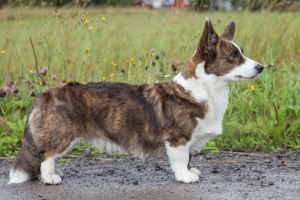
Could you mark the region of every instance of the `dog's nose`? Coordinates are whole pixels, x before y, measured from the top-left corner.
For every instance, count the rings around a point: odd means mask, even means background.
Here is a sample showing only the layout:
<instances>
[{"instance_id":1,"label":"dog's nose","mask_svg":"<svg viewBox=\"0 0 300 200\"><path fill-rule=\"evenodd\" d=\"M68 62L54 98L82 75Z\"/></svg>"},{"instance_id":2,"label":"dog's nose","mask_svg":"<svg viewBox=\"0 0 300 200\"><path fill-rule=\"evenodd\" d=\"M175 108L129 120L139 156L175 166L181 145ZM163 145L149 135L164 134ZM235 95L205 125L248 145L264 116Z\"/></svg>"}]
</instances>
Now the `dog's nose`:
<instances>
[{"instance_id":1,"label":"dog's nose","mask_svg":"<svg viewBox=\"0 0 300 200\"><path fill-rule=\"evenodd\" d=\"M263 70L264 68L265 67L259 64L258 63L255 67L258 71L260 74Z\"/></svg>"}]
</instances>

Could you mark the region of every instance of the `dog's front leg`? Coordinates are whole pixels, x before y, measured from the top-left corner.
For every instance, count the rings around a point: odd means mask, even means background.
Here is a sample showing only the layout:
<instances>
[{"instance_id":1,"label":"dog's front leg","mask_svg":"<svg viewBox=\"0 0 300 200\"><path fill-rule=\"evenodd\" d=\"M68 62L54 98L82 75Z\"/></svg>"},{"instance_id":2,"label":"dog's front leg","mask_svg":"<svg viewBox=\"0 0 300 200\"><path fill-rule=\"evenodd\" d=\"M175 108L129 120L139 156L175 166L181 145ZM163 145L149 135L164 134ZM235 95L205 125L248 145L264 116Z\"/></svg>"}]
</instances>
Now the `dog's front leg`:
<instances>
[{"instance_id":1,"label":"dog's front leg","mask_svg":"<svg viewBox=\"0 0 300 200\"><path fill-rule=\"evenodd\" d=\"M167 155L168 155L172 170L174 171L176 180L182 182L186 183L197 182L199 181L199 177L195 173L191 173L188 168L189 158L189 145L184 145L186 146L181 145L176 147L171 147L169 142L166 142L166 149Z\"/></svg>"}]
</instances>

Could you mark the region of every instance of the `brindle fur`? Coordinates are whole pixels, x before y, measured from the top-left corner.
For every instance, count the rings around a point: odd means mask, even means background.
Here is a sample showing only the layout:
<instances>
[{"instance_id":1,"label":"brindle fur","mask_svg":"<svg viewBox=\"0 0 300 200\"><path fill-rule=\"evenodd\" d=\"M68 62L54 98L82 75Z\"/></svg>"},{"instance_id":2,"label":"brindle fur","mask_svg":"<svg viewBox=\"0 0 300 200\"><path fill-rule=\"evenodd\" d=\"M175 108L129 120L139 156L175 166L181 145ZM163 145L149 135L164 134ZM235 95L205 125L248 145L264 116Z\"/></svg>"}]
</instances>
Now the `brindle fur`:
<instances>
[{"instance_id":1,"label":"brindle fur","mask_svg":"<svg viewBox=\"0 0 300 200\"><path fill-rule=\"evenodd\" d=\"M184 145L191 140L191 135L197 124L196 118L204 119L209 109L206 101L197 102L182 86L171 80L167 82L141 85L132 85L125 83L95 82L83 83L72 82L62 86L43 92L35 99L29 112L25 127L23 143L19 154L14 164L14 170L21 169L28 173L33 180L40 172L40 163L49 157L60 154L68 148L71 142L78 138L84 141L103 140L116 145L122 150L147 156L156 156L165 154L165 141L169 142L171 147L176 147L180 145ZM244 59L234 59L227 57L233 52L237 51L236 47L228 41L232 39L234 32L234 23L225 29L224 33L219 37L213 29L210 20L206 24L195 54L188 61L182 72L184 79L196 78L196 68L199 63L206 61L205 66L206 73L220 76L231 70L230 66L234 67L242 63Z\"/></svg>"}]
</instances>

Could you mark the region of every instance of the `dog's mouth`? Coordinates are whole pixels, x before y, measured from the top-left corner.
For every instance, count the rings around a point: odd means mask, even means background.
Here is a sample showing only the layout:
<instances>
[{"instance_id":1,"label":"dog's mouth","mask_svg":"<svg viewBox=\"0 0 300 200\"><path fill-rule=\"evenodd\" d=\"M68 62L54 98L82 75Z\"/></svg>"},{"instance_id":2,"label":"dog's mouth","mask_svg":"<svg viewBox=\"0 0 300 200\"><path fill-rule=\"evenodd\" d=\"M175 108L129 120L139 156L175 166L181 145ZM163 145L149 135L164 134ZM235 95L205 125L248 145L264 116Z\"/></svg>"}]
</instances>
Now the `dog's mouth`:
<instances>
[{"instance_id":1,"label":"dog's mouth","mask_svg":"<svg viewBox=\"0 0 300 200\"><path fill-rule=\"evenodd\" d=\"M253 79L257 76L251 77L246 77L240 76L236 76L237 78L242 79L251 80L249 79Z\"/></svg>"}]
</instances>

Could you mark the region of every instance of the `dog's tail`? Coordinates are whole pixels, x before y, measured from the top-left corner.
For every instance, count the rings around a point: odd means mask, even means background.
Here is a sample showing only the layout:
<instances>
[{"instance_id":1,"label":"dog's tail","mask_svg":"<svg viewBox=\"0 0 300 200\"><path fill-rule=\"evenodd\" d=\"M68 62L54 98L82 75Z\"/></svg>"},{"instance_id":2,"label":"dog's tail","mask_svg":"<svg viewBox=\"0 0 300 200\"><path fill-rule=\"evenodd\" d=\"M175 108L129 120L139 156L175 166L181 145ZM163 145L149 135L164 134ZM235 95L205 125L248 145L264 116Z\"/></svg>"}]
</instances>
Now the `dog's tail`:
<instances>
[{"instance_id":1,"label":"dog's tail","mask_svg":"<svg viewBox=\"0 0 300 200\"><path fill-rule=\"evenodd\" d=\"M8 184L15 183L20 183L36 179L40 172L40 166L42 161L42 157L34 143L32 135L30 131L29 125L27 120L25 125L23 141L20 151L15 161L14 162L12 169L10 171L10 180Z\"/></svg>"}]
</instances>

